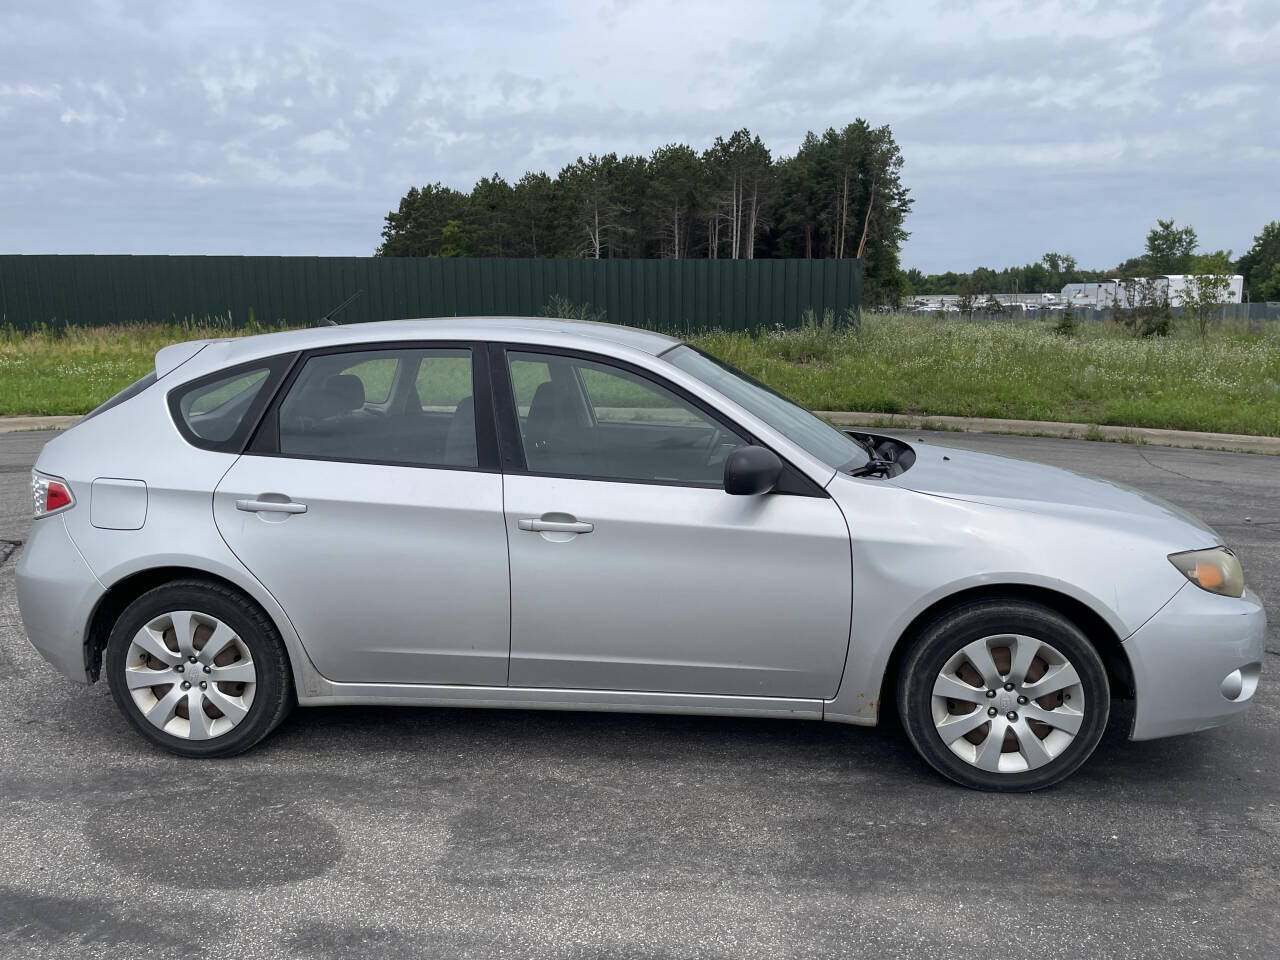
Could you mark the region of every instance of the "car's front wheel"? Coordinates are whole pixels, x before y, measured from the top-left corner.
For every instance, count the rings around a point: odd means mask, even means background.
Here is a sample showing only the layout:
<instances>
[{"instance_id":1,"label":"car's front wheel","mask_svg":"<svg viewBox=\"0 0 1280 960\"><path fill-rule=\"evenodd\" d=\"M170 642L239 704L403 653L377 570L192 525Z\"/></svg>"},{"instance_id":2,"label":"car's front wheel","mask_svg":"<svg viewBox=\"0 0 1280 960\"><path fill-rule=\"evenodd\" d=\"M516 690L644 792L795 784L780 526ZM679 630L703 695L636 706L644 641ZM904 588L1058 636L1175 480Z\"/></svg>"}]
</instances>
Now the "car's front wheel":
<instances>
[{"instance_id":1,"label":"car's front wheel","mask_svg":"<svg viewBox=\"0 0 1280 960\"><path fill-rule=\"evenodd\" d=\"M227 586L198 580L182 580L156 587L135 600L119 617L107 642L106 659L108 682L117 705L147 739L172 752L189 757L223 757L244 751L262 739L284 718L294 699L285 648L273 624L255 604Z\"/></svg>"},{"instance_id":2,"label":"car's front wheel","mask_svg":"<svg viewBox=\"0 0 1280 960\"><path fill-rule=\"evenodd\" d=\"M1092 754L1106 726L1111 697L1105 667L1092 644L1076 625L1054 610L1019 599L965 604L949 611L923 629L901 667L897 692L899 713L909 739L925 760L939 772L965 786L983 790L1026 791L1046 787L1070 775Z\"/></svg>"}]
</instances>

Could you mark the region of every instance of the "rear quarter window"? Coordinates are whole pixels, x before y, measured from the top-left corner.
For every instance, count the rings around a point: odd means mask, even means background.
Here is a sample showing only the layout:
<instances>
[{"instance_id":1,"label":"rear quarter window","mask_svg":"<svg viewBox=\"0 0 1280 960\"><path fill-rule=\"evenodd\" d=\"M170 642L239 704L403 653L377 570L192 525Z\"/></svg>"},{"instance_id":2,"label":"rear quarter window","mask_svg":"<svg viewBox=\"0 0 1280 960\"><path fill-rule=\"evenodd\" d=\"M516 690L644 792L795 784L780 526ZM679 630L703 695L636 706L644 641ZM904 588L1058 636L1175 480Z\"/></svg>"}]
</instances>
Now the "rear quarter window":
<instances>
[{"instance_id":1,"label":"rear quarter window","mask_svg":"<svg viewBox=\"0 0 1280 960\"><path fill-rule=\"evenodd\" d=\"M229 452L240 452L293 357L287 356L264 359L207 375L173 390L168 397L171 412L180 431L188 442L201 448Z\"/></svg>"}]
</instances>

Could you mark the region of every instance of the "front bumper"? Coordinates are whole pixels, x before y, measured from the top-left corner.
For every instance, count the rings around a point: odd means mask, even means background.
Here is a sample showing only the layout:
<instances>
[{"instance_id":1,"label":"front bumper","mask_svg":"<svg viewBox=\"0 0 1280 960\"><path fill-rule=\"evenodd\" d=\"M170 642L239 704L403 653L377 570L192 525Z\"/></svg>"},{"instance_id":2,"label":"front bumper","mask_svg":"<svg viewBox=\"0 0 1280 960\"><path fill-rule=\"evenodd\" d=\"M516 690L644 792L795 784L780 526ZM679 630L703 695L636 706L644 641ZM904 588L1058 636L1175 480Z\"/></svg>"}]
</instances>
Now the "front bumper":
<instances>
[{"instance_id":1,"label":"front bumper","mask_svg":"<svg viewBox=\"0 0 1280 960\"><path fill-rule=\"evenodd\" d=\"M36 520L17 566L16 583L19 609L29 641L43 657L69 679L83 684L90 682L85 661L85 636L90 616L105 590L90 569L71 539L63 518L56 516Z\"/></svg>"},{"instance_id":2,"label":"front bumper","mask_svg":"<svg viewBox=\"0 0 1280 960\"><path fill-rule=\"evenodd\" d=\"M1260 600L1250 590L1240 599L1217 596L1188 583L1156 614L1123 643L1135 677L1136 711L1131 738L1137 740L1151 739L1208 729L1224 723L1246 710L1256 689L1265 647L1266 617Z\"/></svg>"}]
</instances>

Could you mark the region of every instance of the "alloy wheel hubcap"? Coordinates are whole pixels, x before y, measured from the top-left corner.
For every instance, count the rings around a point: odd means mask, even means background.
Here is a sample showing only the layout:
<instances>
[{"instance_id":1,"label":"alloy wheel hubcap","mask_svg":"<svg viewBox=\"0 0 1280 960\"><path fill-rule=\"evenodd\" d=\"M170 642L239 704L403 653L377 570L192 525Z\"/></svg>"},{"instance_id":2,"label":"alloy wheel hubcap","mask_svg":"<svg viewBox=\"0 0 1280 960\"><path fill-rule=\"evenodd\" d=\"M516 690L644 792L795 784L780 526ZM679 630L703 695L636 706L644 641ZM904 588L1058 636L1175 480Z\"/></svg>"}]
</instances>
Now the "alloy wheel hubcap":
<instances>
[{"instance_id":1,"label":"alloy wheel hubcap","mask_svg":"<svg viewBox=\"0 0 1280 960\"><path fill-rule=\"evenodd\" d=\"M938 674L932 692L932 715L938 735L950 751L970 765L989 772L1014 773L1036 769L1054 760L1070 746L1081 728L1085 709L1084 691L1078 673L1066 657L1048 642L1017 634L999 634L976 640L955 653Z\"/></svg>"},{"instance_id":2,"label":"alloy wheel hubcap","mask_svg":"<svg viewBox=\"0 0 1280 960\"><path fill-rule=\"evenodd\" d=\"M174 611L156 616L137 632L126 655L125 678L128 691L142 714L151 724L168 734L190 740L207 740L222 736L238 725L249 712L256 688L256 669L249 649L235 631L214 616L194 611Z\"/></svg>"}]
</instances>

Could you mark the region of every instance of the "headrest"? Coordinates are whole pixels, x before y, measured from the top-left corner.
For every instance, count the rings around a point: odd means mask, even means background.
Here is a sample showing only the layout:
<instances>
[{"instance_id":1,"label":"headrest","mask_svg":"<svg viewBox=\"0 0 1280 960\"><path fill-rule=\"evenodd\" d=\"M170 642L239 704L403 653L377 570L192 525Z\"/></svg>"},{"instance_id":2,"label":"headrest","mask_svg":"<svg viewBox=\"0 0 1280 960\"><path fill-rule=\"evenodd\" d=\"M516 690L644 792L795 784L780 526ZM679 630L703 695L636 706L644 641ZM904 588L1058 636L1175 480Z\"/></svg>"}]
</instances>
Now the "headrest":
<instances>
[{"instance_id":1,"label":"headrest","mask_svg":"<svg viewBox=\"0 0 1280 960\"><path fill-rule=\"evenodd\" d=\"M536 388L530 404L530 416L550 416L565 417L572 402L572 395L567 384L554 381L545 381Z\"/></svg>"},{"instance_id":2,"label":"headrest","mask_svg":"<svg viewBox=\"0 0 1280 960\"><path fill-rule=\"evenodd\" d=\"M352 374L341 374L332 376L326 381L324 390L328 403L339 412L345 413L361 409L364 405L365 395L363 383L360 378Z\"/></svg>"}]
</instances>

